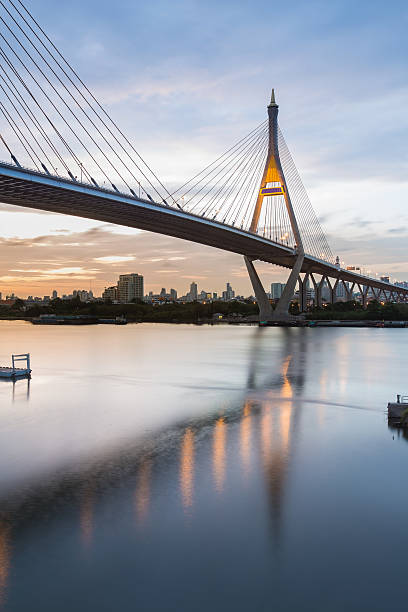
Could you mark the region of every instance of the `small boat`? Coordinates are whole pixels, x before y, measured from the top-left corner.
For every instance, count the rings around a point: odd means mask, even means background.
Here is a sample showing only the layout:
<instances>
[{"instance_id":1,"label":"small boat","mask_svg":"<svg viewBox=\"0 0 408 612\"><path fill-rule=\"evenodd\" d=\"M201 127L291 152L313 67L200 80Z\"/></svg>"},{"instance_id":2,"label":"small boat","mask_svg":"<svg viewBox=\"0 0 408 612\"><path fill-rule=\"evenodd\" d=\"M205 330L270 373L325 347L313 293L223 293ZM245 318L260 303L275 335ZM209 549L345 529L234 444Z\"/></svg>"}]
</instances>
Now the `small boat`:
<instances>
[{"instance_id":1,"label":"small boat","mask_svg":"<svg viewBox=\"0 0 408 612\"><path fill-rule=\"evenodd\" d=\"M29 353L25 354L12 354L12 367L4 367L0 366L0 378L3 378L13 380L20 378L29 377L31 373L30 364L30 354ZM26 368L19 368L15 367L15 363L21 361L26 361Z\"/></svg>"},{"instance_id":2,"label":"small boat","mask_svg":"<svg viewBox=\"0 0 408 612\"><path fill-rule=\"evenodd\" d=\"M121 315L114 318L100 318L98 319L98 323L105 324L110 324L123 325L127 324L127 320L125 316Z\"/></svg>"},{"instance_id":3,"label":"small boat","mask_svg":"<svg viewBox=\"0 0 408 612\"><path fill-rule=\"evenodd\" d=\"M97 324L98 322L97 317L90 315L62 315L48 314L44 314L37 317L31 318L31 322L36 325L82 325Z\"/></svg>"}]
</instances>

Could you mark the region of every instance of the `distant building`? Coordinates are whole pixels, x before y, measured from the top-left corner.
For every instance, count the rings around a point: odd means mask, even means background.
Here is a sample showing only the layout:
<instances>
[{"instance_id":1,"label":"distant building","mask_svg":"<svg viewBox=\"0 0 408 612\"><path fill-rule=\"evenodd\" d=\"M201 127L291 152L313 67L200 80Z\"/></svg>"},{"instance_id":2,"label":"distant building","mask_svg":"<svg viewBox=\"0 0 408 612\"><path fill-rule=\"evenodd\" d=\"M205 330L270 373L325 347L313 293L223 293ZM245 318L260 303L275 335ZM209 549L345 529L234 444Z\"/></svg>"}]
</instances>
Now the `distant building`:
<instances>
[{"instance_id":1,"label":"distant building","mask_svg":"<svg viewBox=\"0 0 408 612\"><path fill-rule=\"evenodd\" d=\"M325 280L321 288L321 298L323 302L325 302L329 303L331 299L331 292L330 287L327 281Z\"/></svg>"},{"instance_id":2,"label":"distant building","mask_svg":"<svg viewBox=\"0 0 408 612\"><path fill-rule=\"evenodd\" d=\"M128 303L135 299L143 300L144 290L144 280L143 276L135 273L120 275L118 283L118 301L122 303Z\"/></svg>"},{"instance_id":3,"label":"distant building","mask_svg":"<svg viewBox=\"0 0 408 612\"><path fill-rule=\"evenodd\" d=\"M109 301L109 300L113 302L118 300L118 287L116 286L106 287L102 294L102 299L105 301Z\"/></svg>"},{"instance_id":4,"label":"distant building","mask_svg":"<svg viewBox=\"0 0 408 612\"><path fill-rule=\"evenodd\" d=\"M226 285L226 289L222 294L222 298L224 301L228 301L232 300L235 296L235 292L232 288L229 282L228 281Z\"/></svg>"},{"instance_id":5,"label":"distant building","mask_svg":"<svg viewBox=\"0 0 408 612\"><path fill-rule=\"evenodd\" d=\"M0 302L0 305L3 306L11 307L12 306L15 304L17 297L11 298L7 296L6 295L6 299L2 299Z\"/></svg>"},{"instance_id":6,"label":"distant building","mask_svg":"<svg viewBox=\"0 0 408 612\"><path fill-rule=\"evenodd\" d=\"M171 288L170 291L170 298L172 301L176 301L177 299L177 291L175 289Z\"/></svg>"},{"instance_id":7,"label":"distant building","mask_svg":"<svg viewBox=\"0 0 408 612\"><path fill-rule=\"evenodd\" d=\"M93 293L92 291L82 290L78 290L74 291L74 297L78 297L79 298L81 302L85 302L92 301L93 299Z\"/></svg>"},{"instance_id":8,"label":"distant building","mask_svg":"<svg viewBox=\"0 0 408 612\"><path fill-rule=\"evenodd\" d=\"M280 299L286 284L278 282L276 283L272 283L271 286L271 298L275 300Z\"/></svg>"},{"instance_id":9,"label":"distant building","mask_svg":"<svg viewBox=\"0 0 408 612\"><path fill-rule=\"evenodd\" d=\"M346 301L348 298L347 292L349 289L349 283L344 283L340 281L339 281L336 288L335 292L336 298L339 301Z\"/></svg>"},{"instance_id":10,"label":"distant building","mask_svg":"<svg viewBox=\"0 0 408 612\"><path fill-rule=\"evenodd\" d=\"M202 290L199 295L198 298L199 301L205 301L210 300L212 299L212 295L211 292L207 292L203 290Z\"/></svg>"},{"instance_id":11,"label":"distant building","mask_svg":"<svg viewBox=\"0 0 408 612\"><path fill-rule=\"evenodd\" d=\"M192 282L190 286L190 290L188 294L190 302L191 301L197 301L198 295L198 290L197 283L193 282Z\"/></svg>"},{"instance_id":12,"label":"distant building","mask_svg":"<svg viewBox=\"0 0 408 612\"><path fill-rule=\"evenodd\" d=\"M55 299L57 299L58 295L58 294L57 290L53 290L52 293L52 297L53 301Z\"/></svg>"}]
</instances>

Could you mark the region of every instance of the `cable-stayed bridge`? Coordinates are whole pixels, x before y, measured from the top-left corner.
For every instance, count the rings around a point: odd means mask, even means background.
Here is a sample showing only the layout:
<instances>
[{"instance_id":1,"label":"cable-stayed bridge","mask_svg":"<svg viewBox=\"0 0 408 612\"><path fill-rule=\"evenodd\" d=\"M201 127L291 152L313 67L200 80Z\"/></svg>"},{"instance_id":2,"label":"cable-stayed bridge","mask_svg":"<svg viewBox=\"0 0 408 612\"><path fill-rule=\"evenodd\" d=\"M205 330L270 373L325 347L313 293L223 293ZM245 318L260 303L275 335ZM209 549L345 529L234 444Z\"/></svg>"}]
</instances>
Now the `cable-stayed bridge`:
<instances>
[{"instance_id":1,"label":"cable-stayed bridge","mask_svg":"<svg viewBox=\"0 0 408 612\"><path fill-rule=\"evenodd\" d=\"M63 56L21 0L0 0L0 152L0 158L9 158L0 163L0 202L98 220L173 236L243 255L259 306L261 320L286 320L289 304L298 286L301 310L305 310L308 285L314 284L317 304L321 304L323 287L329 290L331 301L335 301L340 285L347 298L351 299L354 291L359 290L365 306L370 297L395 301L407 301L408 290L340 267L335 260L309 200L278 124L278 107L273 93L268 109L268 119L180 187L170 189L166 187ZM281 300L273 312L253 264L256 259L291 269Z\"/></svg>"}]
</instances>

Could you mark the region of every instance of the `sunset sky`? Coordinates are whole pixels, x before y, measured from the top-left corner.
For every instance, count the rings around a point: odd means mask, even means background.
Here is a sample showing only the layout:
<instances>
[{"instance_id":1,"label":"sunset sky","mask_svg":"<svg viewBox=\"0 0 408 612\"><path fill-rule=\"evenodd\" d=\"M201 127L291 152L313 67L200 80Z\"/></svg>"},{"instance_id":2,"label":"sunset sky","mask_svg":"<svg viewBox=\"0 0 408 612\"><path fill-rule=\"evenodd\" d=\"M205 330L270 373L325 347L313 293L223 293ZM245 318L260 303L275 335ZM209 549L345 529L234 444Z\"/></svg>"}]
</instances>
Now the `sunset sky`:
<instances>
[{"instance_id":1,"label":"sunset sky","mask_svg":"<svg viewBox=\"0 0 408 612\"><path fill-rule=\"evenodd\" d=\"M187 180L264 120L271 87L275 87L280 108L280 125L314 207L319 216L334 254L347 264L359 265L398 280L408 280L408 160L407 3L391 1L386 12L381 1L293 1L289 3L184 0L143 2L126 0L120 3L71 0L68 9L52 0L30 0L27 4L42 26L167 186L174 188ZM252 293L242 257L172 238L98 222L0 205L0 290L4 295L13 291L20 296L49 294L54 287L61 293L90 288L99 296L104 287L113 284L121 273L136 272L144 275L146 291L173 287L183 294L194 279L202 289L220 292L229 280L237 292ZM264 283L285 279L286 271L270 265L258 264ZM0 159L6 159L5 149L0 148Z\"/></svg>"}]
</instances>

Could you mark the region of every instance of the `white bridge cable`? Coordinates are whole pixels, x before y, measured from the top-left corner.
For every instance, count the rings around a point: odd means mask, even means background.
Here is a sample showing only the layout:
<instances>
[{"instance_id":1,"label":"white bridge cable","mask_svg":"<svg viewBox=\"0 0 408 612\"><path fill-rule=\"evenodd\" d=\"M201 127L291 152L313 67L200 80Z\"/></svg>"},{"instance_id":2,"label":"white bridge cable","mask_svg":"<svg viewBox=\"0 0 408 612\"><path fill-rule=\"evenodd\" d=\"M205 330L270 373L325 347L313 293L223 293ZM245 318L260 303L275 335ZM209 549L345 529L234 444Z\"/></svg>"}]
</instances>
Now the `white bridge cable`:
<instances>
[{"instance_id":1,"label":"white bridge cable","mask_svg":"<svg viewBox=\"0 0 408 612\"><path fill-rule=\"evenodd\" d=\"M209 165L194 178L201 177L192 184L192 179L184 184L190 186L179 198L184 202L184 206L188 205L196 207L198 203L195 198L201 193L207 194L214 182L214 180L223 170L233 168L240 156L248 151L259 138L265 129L265 124L261 124L257 129L253 131L246 137L240 141L221 156L216 161ZM186 203L185 199L188 195L190 196ZM174 194L180 192L180 187ZM208 190L205 191L208 186L210 186Z\"/></svg>"},{"instance_id":2,"label":"white bridge cable","mask_svg":"<svg viewBox=\"0 0 408 612\"><path fill-rule=\"evenodd\" d=\"M234 159L234 163L226 168L222 168L220 177L220 171L216 173L209 184L209 188L205 194L200 199L206 198L206 209L198 212L211 217L225 223L228 212L228 207L223 207L229 189L231 195L231 184L238 191L241 184L243 175L242 170L242 165L256 155L258 150L262 143L263 135L260 135L252 146ZM244 181L248 178L244 175Z\"/></svg>"},{"instance_id":3,"label":"white bridge cable","mask_svg":"<svg viewBox=\"0 0 408 612\"><path fill-rule=\"evenodd\" d=\"M263 169L263 164L268 145L268 138L266 134L262 145L257 154L253 159L250 166L247 170L249 180L245 181L240 189L237 190L229 208L228 214L235 214L230 222L232 226L239 223L242 230L245 224L245 217L247 212L250 211L250 206L247 204L252 201L254 196L254 191L257 187L258 179ZM237 203L234 211L234 205L236 201Z\"/></svg>"},{"instance_id":4,"label":"white bridge cable","mask_svg":"<svg viewBox=\"0 0 408 612\"><path fill-rule=\"evenodd\" d=\"M306 252L318 258L334 263L334 257L322 228L310 201L294 162L286 143L280 128L278 128L278 147L284 173L287 183L292 202Z\"/></svg>"},{"instance_id":5,"label":"white bridge cable","mask_svg":"<svg viewBox=\"0 0 408 612\"><path fill-rule=\"evenodd\" d=\"M269 140L268 121L266 120L232 147L179 188L173 194L182 205L184 210L233 226L238 226L248 231L250 227L265 165ZM284 197L280 196L264 197L257 233L278 243L294 247L295 241Z\"/></svg>"},{"instance_id":6,"label":"white bridge cable","mask_svg":"<svg viewBox=\"0 0 408 612\"><path fill-rule=\"evenodd\" d=\"M243 229L247 226L246 217L251 211L250 206L247 204L253 200L254 187L256 190L257 178L263 170L263 163L268 145L268 139L266 134L263 145L258 151L258 155L253 158L251 165L248 169L249 180L246 183L241 193L237 190L236 198L238 195L237 205L235 211L235 215L231 223L233 226L238 225Z\"/></svg>"},{"instance_id":7,"label":"white bridge cable","mask_svg":"<svg viewBox=\"0 0 408 612\"><path fill-rule=\"evenodd\" d=\"M88 177L92 182L92 178L78 158L70 146L47 113L45 111L39 101L25 81L18 72L0 44L0 54L6 62L11 71L27 93L31 101L34 102L34 106L38 108L40 112L45 118L47 122L66 148L69 154L75 161L78 166ZM3 35L0 32L0 37L4 39Z\"/></svg>"},{"instance_id":8,"label":"white bridge cable","mask_svg":"<svg viewBox=\"0 0 408 612\"><path fill-rule=\"evenodd\" d=\"M211 180L211 188L203 194L195 205L200 205L202 201L206 202L200 212L204 216L210 215L216 210L216 217L225 217L223 206L228 195L224 194L224 190L228 188L232 183L232 187L238 189L239 181L241 177L242 169L242 165L247 163L251 158L259 149L266 135L261 133L250 147L247 147L240 155L235 158L232 166L227 169L223 168L212 178L217 178L218 174L222 174L214 184ZM210 180L201 190L210 183ZM211 195L209 201L205 200ZM221 220L225 224L225 218ZM220 182L227 177L223 183ZM215 193L211 192L215 189Z\"/></svg>"},{"instance_id":9,"label":"white bridge cable","mask_svg":"<svg viewBox=\"0 0 408 612\"><path fill-rule=\"evenodd\" d=\"M13 119L5 108L2 102L0 100L0 111L6 120L10 127L12 131L15 135L25 150L27 154L32 161L37 170L40 171L40 168L37 163L35 159L35 151L33 156L31 147L24 137ZM2 135L1 140L12 157L11 149L7 144L3 136Z\"/></svg>"},{"instance_id":10,"label":"white bridge cable","mask_svg":"<svg viewBox=\"0 0 408 612\"><path fill-rule=\"evenodd\" d=\"M58 91L54 85L41 68L37 62L28 51L23 44L0 15L0 21L4 24L18 44L28 57L63 104L66 108L76 120L98 150L129 189L129 186L127 182L92 136L85 126L78 118L70 106ZM40 84L38 79L34 77L32 72L7 40L1 32L0 36L7 45L12 53L16 57L35 83L39 87L43 94L76 139L79 142L109 183L116 189L110 178L104 169L97 160L94 154L92 154L88 146L84 144L83 140L55 104L45 90Z\"/></svg>"},{"instance_id":11,"label":"white bridge cable","mask_svg":"<svg viewBox=\"0 0 408 612\"><path fill-rule=\"evenodd\" d=\"M59 69L97 119L114 140L116 144L129 160L126 164L113 145L105 136L80 103L77 97L73 95L62 79L55 71L24 30L17 22L1 1L1 4L10 16L67 92L84 114L91 124L131 176L140 186L140 182L129 167L129 162L133 165L163 202L167 204L165 197L172 196L157 176L144 160L129 140L105 110L72 67L57 48L22 2L17 0L18 3L27 16L27 20L12 0L8 3L13 7L20 19L39 42L52 61ZM157 186L164 191L164 198ZM138 158L139 164L135 161L134 156ZM140 163L144 166L145 170L140 167ZM129 147L133 154L128 152ZM146 175L150 172L151 178ZM134 196L133 190L129 188Z\"/></svg>"},{"instance_id":12,"label":"white bridge cable","mask_svg":"<svg viewBox=\"0 0 408 612\"><path fill-rule=\"evenodd\" d=\"M38 122L18 90L15 87L13 82L9 78L7 73L2 65L0 63L0 79L3 84L2 86L0 82L0 87L9 102L22 121L28 131L37 144L42 154L57 174L57 170L54 166L54 162L51 160L46 151L34 135L30 127L22 116L16 105L17 104L28 118L29 121L32 121L39 132L40 136L45 139L46 143L55 153L67 171L70 171L64 160L59 154L48 137ZM10 98L9 94L11 95L13 99ZM7 91L3 88L6 87Z\"/></svg>"},{"instance_id":13,"label":"white bridge cable","mask_svg":"<svg viewBox=\"0 0 408 612\"><path fill-rule=\"evenodd\" d=\"M6 32L12 39L16 43L23 49L24 53L28 56L30 62L30 67L24 62L20 56L3 34L0 35L7 47L13 55L21 64L33 81L38 89L34 90L34 97L33 94L33 89L24 82L25 88L25 94L32 97L31 103L36 101L37 94L40 93L45 97L47 102L78 141L85 148L86 152L109 183L115 189L114 185L102 166L97 161L92 153L79 136L67 121L55 103L47 93L39 81L39 79L34 77L32 65L35 69L35 72L43 77L45 84L64 105L65 109L69 110L71 114L76 115L69 107L67 103L45 72L34 58L27 50L16 35L11 29L4 18L0 14L0 21ZM60 131L57 130L55 125L49 115L49 108L43 104L44 100L41 97L42 107L36 109L37 114L42 111L42 115L52 127L67 150L70 156L78 166L81 172L93 183L95 182L87 171L86 164L82 163L76 155L71 147L67 146L67 142L63 137ZM129 182L113 164L95 140L90 131L81 121L79 124L83 132L85 132L98 151L115 171L115 177L117 174L128 187L134 196L134 191L129 187ZM18 72L15 68L7 53L4 48L3 53L3 57L13 70L14 74L14 78L21 80ZM11 18L18 28L28 40L27 35L17 23L2 1L0 4ZM67 165L62 162L55 149L51 145L50 140L47 145L51 147L54 155L57 155L60 163L62 163L70 177L74 179L73 175L69 171ZM63 82L58 77L53 70L54 75L67 93L70 93ZM39 55L51 72L52 68L50 65L40 53ZM31 119L38 128L38 117L31 115ZM91 127L96 132L98 132L96 124ZM133 174L134 179L140 187L140 183ZM162 199L160 194L158 193L159 199ZM38 53L38 49L33 45ZM75 116L75 121L79 118ZM50 164L54 168L55 164ZM5 59L4 54L7 56ZM110 149L109 143L107 143Z\"/></svg>"},{"instance_id":14,"label":"white bridge cable","mask_svg":"<svg viewBox=\"0 0 408 612\"><path fill-rule=\"evenodd\" d=\"M62 86L66 92L83 113L92 126L103 139L110 149L136 182L139 181L111 144L104 136L99 128L89 115L80 104L77 98L71 92L44 56L22 28L7 9L2 1L0 0L0 4L6 11L12 20L46 65L54 76ZM116 173L129 189L132 189L120 172L101 148L85 125L57 91L41 69L28 52L24 49L27 54L47 81L52 87L66 107L74 117L81 127ZM116 189L113 183L112 188ZM15 39L17 37L12 33Z\"/></svg>"},{"instance_id":15,"label":"white bridge cable","mask_svg":"<svg viewBox=\"0 0 408 612\"><path fill-rule=\"evenodd\" d=\"M235 183L235 190L239 192L244 184L252 179L252 175L242 171L259 152L267 138L266 127L266 121L248 136L242 140L217 159L218 163L207 166L206 170L198 174L199 180L193 184L189 180L190 187L184 194L190 193L190 199L184 203L183 208L191 213L202 215L225 223L227 219L229 203L226 197L227 189ZM228 206L220 206L226 202Z\"/></svg>"},{"instance_id":16,"label":"white bridge cable","mask_svg":"<svg viewBox=\"0 0 408 612\"><path fill-rule=\"evenodd\" d=\"M224 158L225 160L232 156L239 146L243 146L248 140L252 138L255 133L262 130L267 124L267 120L264 120L263 122L251 131L248 135L244 137L236 143L229 149L209 164L202 170L182 185L176 190L172 192L172 196L179 194L179 192L185 189L188 185L192 184L191 189L183 192L183 195L179 196L179 200L187 194L207 176L214 170L213 166ZM202 177L199 181L197 180L200 176ZM208 171L208 175L203 174ZM197 181L194 184L193 181Z\"/></svg>"}]
</instances>

